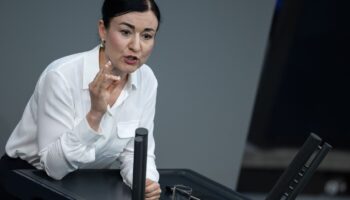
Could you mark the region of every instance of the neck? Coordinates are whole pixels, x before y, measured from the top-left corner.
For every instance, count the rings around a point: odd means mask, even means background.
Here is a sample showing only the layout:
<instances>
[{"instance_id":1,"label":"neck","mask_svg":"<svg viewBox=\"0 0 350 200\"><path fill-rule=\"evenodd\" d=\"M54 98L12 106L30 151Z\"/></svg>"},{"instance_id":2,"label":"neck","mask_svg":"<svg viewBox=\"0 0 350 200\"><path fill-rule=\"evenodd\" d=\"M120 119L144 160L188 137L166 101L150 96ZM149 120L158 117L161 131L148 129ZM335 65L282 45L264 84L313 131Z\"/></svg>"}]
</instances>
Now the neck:
<instances>
[{"instance_id":1,"label":"neck","mask_svg":"<svg viewBox=\"0 0 350 200\"><path fill-rule=\"evenodd\" d=\"M104 48L100 48L99 55L99 67L101 68L103 66L110 60L106 54ZM128 74L126 73L121 72L118 68L113 65L113 64L112 62L112 67L111 72L113 75L120 76L121 78L121 80L126 80L128 76Z\"/></svg>"}]
</instances>

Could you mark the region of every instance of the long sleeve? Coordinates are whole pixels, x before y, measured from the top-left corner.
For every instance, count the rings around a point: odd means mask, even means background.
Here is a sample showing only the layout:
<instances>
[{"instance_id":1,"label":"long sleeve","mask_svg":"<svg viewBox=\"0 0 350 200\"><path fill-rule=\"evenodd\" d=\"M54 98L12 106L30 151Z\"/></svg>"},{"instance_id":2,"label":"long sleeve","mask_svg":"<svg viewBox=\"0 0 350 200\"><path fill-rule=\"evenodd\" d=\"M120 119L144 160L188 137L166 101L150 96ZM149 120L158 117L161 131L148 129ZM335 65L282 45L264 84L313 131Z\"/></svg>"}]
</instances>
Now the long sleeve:
<instances>
[{"instance_id":1,"label":"long sleeve","mask_svg":"<svg viewBox=\"0 0 350 200\"><path fill-rule=\"evenodd\" d=\"M67 174L75 170L85 168L101 169L110 167L117 158L121 159L121 173L125 182L131 185L133 165L134 131L139 125L149 130L147 177L155 181L159 178L155 165L153 129L153 123L155 111L157 81L151 69L146 64L130 74L128 81L121 94L113 105L108 108L100 123L100 128L97 132L91 129L86 119L86 115L91 107L91 100L89 94L89 85L99 71L99 46L93 50L64 57L52 62L40 76L34 92L27 105L21 119L12 133L6 145L6 153L13 158L20 157L39 169L44 169L48 175L55 179L61 179Z\"/></svg>"},{"instance_id":2,"label":"long sleeve","mask_svg":"<svg viewBox=\"0 0 350 200\"><path fill-rule=\"evenodd\" d=\"M156 167L155 160L155 153L154 155L155 147L155 142L153 134L154 124L155 109L156 105L157 87L157 82L155 82L154 87L151 88L150 91L144 91L149 94L149 98L146 102L142 116L140 120L140 127L148 128L148 147L147 158L146 177L154 181L158 182L159 178L159 174ZM125 183L130 187L132 186L133 172L133 167L134 145L134 140L131 140L124 149L122 153L120 154L119 159L121 163L121 174Z\"/></svg>"},{"instance_id":3,"label":"long sleeve","mask_svg":"<svg viewBox=\"0 0 350 200\"><path fill-rule=\"evenodd\" d=\"M40 163L48 175L56 179L60 179L68 173L77 169L86 163L93 162L95 159L95 153L94 142L98 140L101 136L90 128L85 117L81 119L76 119L72 92L63 76L59 72L51 71L39 81L43 81L38 89L38 118L38 139Z\"/></svg>"}]
</instances>

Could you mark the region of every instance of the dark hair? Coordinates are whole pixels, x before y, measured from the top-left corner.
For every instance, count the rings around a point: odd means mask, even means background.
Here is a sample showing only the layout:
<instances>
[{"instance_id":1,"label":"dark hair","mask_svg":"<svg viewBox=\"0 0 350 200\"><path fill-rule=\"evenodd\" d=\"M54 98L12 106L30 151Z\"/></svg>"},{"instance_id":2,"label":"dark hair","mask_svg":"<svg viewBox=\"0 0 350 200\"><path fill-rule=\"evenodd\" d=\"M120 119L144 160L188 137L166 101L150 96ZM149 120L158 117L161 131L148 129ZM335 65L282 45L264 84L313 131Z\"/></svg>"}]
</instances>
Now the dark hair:
<instances>
[{"instance_id":1,"label":"dark hair","mask_svg":"<svg viewBox=\"0 0 350 200\"><path fill-rule=\"evenodd\" d=\"M155 15L158 21L158 26L157 30L159 28L160 20L160 12L158 7L154 0L105 0L102 7L102 17L104 24L105 28L108 29L110 24L110 22L114 17L122 15L127 13L136 11L137 12L145 12L151 10Z\"/></svg>"}]
</instances>

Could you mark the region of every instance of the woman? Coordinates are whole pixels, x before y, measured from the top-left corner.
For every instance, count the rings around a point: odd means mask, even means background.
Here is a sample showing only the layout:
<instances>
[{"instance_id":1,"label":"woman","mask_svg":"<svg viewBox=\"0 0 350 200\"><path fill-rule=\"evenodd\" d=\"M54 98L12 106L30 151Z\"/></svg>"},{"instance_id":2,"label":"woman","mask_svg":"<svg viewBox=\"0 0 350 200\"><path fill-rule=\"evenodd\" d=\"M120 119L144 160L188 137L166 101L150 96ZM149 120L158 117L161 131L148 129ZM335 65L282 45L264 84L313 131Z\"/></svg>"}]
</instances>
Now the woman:
<instances>
[{"instance_id":1,"label":"woman","mask_svg":"<svg viewBox=\"0 0 350 200\"><path fill-rule=\"evenodd\" d=\"M83 168L109 168L115 160L119 160L121 164L121 174L125 183L132 186L133 153L133 139L136 127L146 127L149 131L148 139L147 172L145 195L147 199L159 199L161 190L158 183L159 175L156 169L154 152L155 144L153 136L153 122L155 110L157 87L157 81L152 71L145 63L150 55L153 48L160 20L160 12L154 0L105 0L102 9L102 20L99 21L98 30L102 44L90 51L72 55L59 59L50 64L42 74L39 79L34 92L26 107L21 120L11 135L6 145L6 153L1 160L1 169L13 169L34 167L45 170L48 175L55 179L60 179L70 172Z\"/></svg>"}]
</instances>

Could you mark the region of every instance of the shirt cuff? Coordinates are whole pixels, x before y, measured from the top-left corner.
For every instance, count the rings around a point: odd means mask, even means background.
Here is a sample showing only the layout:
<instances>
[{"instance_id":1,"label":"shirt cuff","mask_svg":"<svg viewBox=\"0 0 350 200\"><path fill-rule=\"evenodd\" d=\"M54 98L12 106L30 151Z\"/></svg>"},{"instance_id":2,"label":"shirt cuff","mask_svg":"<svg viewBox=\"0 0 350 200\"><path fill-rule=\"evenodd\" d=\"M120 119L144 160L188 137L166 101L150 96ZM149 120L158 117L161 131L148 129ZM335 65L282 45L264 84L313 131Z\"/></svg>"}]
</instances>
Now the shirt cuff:
<instances>
[{"instance_id":1,"label":"shirt cuff","mask_svg":"<svg viewBox=\"0 0 350 200\"><path fill-rule=\"evenodd\" d=\"M157 170L155 169L156 170L150 169L152 170L147 170L146 173L146 179L149 179L155 182L159 182L159 174ZM132 189L133 179L133 173L128 173L130 174L125 175L125 178L122 173L123 182Z\"/></svg>"},{"instance_id":2,"label":"shirt cuff","mask_svg":"<svg viewBox=\"0 0 350 200\"><path fill-rule=\"evenodd\" d=\"M147 173L146 178L151 180L155 182L158 182L159 180L159 174L157 170L156 169L152 170L154 169L150 170L149 169L146 173L146 175Z\"/></svg>"}]
</instances>

